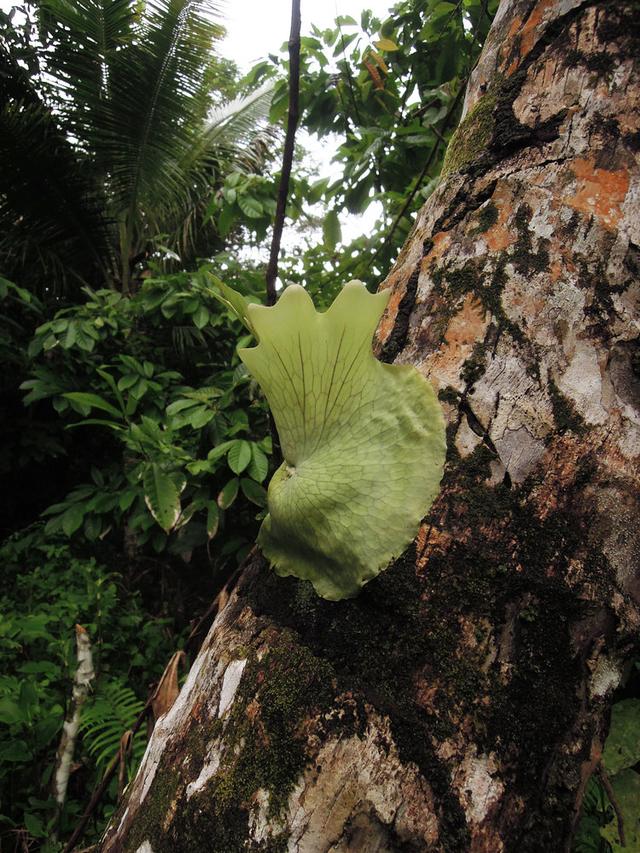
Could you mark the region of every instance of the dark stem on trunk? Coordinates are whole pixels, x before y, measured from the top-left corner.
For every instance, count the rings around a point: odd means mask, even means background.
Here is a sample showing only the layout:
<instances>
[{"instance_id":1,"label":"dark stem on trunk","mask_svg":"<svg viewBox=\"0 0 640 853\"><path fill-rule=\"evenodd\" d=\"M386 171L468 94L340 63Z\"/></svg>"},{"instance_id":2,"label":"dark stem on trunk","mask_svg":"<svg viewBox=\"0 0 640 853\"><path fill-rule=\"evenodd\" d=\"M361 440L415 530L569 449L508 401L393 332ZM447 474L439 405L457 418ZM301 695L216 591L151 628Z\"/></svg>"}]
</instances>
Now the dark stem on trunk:
<instances>
[{"instance_id":1,"label":"dark stem on trunk","mask_svg":"<svg viewBox=\"0 0 640 853\"><path fill-rule=\"evenodd\" d=\"M608 776L602 764L600 764L597 772L609 800L614 810L616 817L618 833L621 845L626 847L626 841L624 827L624 819L614 791Z\"/></svg>"},{"instance_id":2,"label":"dark stem on trunk","mask_svg":"<svg viewBox=\"0 0 640 853\"><path fill-rule=\"evenodd\" d=\"M269 261L266 274L267 305L274 305L276 301L276 281L278 270L278 258L285 216L293 157L295 136L299 117L300 38L301 21L300 16L300 0L292 0L291 28L288 45L290 62L289 71L289 106L281 176L279 185L277 203Z\"/></svg>"},{"instance_id":3,"label":"dark stem on trunk","mask_svg":"<svg viewBox=\"0 0 640 853\"><path fill-rule=\"evenodd\" d=\"M388 233L379 248L368 263L370 269L389 244L398 226L409 210L417 193L421 187L439 151L441 144L445 142L444 135L448 129L459 104L466 91L466 78L461 84L459 91L443 120L440 129L436 131L437 137L422 170L417 179L413 188L395 219Z\"/></svg>"}]
</instances>

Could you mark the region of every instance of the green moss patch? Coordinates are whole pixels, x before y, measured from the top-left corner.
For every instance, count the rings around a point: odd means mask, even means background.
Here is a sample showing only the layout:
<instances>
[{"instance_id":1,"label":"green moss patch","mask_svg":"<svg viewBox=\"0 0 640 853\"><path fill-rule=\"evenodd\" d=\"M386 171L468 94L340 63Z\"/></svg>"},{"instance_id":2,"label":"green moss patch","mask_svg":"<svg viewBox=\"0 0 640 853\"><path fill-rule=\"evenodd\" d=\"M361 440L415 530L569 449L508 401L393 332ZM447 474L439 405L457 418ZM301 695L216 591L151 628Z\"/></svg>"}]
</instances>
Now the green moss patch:
<instances>
[{"instance_id":1,"label":"green moss patch","mask_svg":"<svg viewBox=\"0 0 640 853\"><path fill-rule=\"evenodd\" d=\"M562 394L554 381L550 380L547 387L552 407L554 419L558 433L562 434L570 430L577 435L584 433L586 426L585 422L581 415L577 412L573 403Z\"/></svg>"},{"instance_id":2,"label":"green moss patch","mask_svg":"<svg viewBox=\"0 0 640 853\"><path fill-rule=\"evenodd\" d=\"M333 669L327 661L316 657L304 646L298 644L290 632L285 632L260 662L254 656L248 662L225 734L227 755L231 756L234 747L242 744L238 759L232 756L221 774L221 780L216 789L216 797L221 804L244 802L260 787L270 792L270 813L276 816L286 803L289 795L305 764L305 751L303 739L296 735L296 729L303 717L313 710L319 711L330 706L333 696ZM256 708L254 714L247 713L249 702Z\"/></svg>"},{"instance_id":3,"label":"green moss patch","mask_svg":"<svg viewBox=\"0 0 640 853\"><path fill-rule=\"evenodd\" d=\"M518 235L518 239L514 248L513 257L513 264L517 271L526 276L530 276L538 272L546 272L549 268L549 253L548 249L549 241L543 238L538 241L538 249L533 251L531 233L528 224L533 214L528 204L523 204L518 207L514 220Z\"/></svg>"},{"instance_id":4,"label":"green moss patch","mask_svg":"<svg viewBox=\"0 0 640 853\"><path fill-rule=\"evenodd\" d=\"M478 229L479 233L484 233L494 226L497 222L499 217L499 212L497 206L493 201L489 201L484 207L482 207L478 215Z\"/></svg>"},{"instance_id":5,"label":"green moss patch","mask_svg":"<svg viewBox=\"0 0 640 853\"><path fill-rule=\"evenodd\" d=\"M443 177L452 172L460 171L463 167L474 161L486 151L492 136L494 127L493 111L496 105L496 96L489 94L485 94L478 101L469 113L463 120L453 135L446 152L441 173Z\"/></svg>"}]
</instances>

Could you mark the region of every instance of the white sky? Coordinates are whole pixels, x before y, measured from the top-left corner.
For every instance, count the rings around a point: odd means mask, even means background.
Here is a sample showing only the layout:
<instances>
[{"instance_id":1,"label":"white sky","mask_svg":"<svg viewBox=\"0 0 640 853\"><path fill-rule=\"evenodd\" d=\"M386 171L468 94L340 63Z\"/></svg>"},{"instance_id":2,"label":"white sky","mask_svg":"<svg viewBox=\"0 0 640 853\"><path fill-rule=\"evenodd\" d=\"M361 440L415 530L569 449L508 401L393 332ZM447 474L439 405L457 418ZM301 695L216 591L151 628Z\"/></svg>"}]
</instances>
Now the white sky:
<instances>
[{"instance_id":1,"label":"white sky","mask_svg":"<svg viewBox=\"0 0 640 853\"><path fill-rule=\"evenodd\" d=\"M290 28L291 0L225 0L222 10L228 34L220 47L221 54L234 60L242 70L247 71L254 62L272 53L278 53L282 44L288 40ZM302 35L310 35L312 23L322 30L331 27L337 15L350 15L359 21L362 8L370 8L376 16L384 20L388 8L393 4L393 0L323 0L316 2L301 0Z\"/></svg>"}]
</instances>

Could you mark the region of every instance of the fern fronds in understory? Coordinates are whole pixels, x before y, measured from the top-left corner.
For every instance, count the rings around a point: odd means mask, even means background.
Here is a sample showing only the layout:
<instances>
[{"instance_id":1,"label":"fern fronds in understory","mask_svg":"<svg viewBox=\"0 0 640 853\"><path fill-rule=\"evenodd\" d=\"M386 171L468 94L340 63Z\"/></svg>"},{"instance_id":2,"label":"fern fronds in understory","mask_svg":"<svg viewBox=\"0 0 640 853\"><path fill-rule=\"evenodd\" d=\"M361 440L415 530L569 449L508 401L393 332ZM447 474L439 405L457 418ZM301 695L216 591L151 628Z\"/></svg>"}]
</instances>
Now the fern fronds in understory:
<instances>
[{"instance_id":1,"label":"fern fronds in understory","mask_svg":"<svg viewBox=\"0 0 640 853\"><path fill-rule=\"evenodd\" d=\"M95 760L98 771L103 771L120 746L120 740L123 734L132 727L143 708L144 704L126 684L116 681L102 683L91 700L87 702L83 710L80 727L82 732L84 746L89 754ZM132 772L142 758L146 744L146 738L143 731L138 731L134 738L130 766Z\"/></svg>"}]
</instances>

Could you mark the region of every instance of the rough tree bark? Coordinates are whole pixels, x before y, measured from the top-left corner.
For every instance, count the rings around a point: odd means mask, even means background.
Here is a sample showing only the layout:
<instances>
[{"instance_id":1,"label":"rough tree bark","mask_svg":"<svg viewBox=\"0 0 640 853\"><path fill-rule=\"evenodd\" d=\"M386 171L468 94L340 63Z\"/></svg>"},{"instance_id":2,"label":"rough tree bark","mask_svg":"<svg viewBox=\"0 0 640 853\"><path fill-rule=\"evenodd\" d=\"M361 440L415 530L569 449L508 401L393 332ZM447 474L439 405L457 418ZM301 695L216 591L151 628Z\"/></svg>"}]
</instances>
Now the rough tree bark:
<instances>
[{"instance_id":1,"label":"rough tree bark","mask_svg":"<svg viewBox=\"0 0 640 853\"><path fill-rule=\"evenodd\" d=\"M215 622L175 705L156 727L142 767L102 844L102 851L233 853L238 850L325 853L400 851L558 851L568 849L584 786L601 753L610 700L640 627L638 456L640 452L639 252L640 47L637 5L573 0L504 0L469 88L465 118L449 149L444 180L423 209L396 265L382 286L392 290L391 304L377 334L380 357L417 366L438 388L448 419L449 455L442 491L412 547L354 600L334 604L316 598L307 584L276 578L256 553Z\"/></svg>"}]
</instances>

